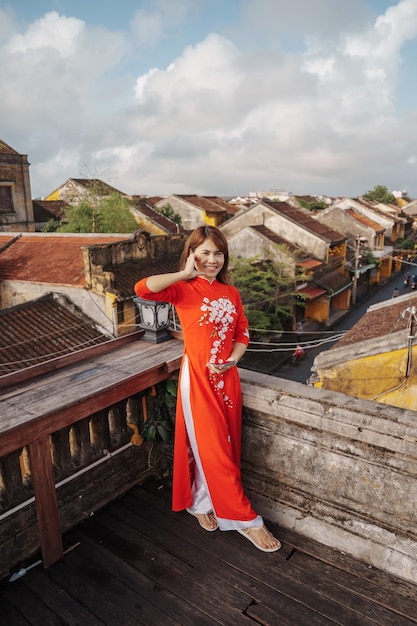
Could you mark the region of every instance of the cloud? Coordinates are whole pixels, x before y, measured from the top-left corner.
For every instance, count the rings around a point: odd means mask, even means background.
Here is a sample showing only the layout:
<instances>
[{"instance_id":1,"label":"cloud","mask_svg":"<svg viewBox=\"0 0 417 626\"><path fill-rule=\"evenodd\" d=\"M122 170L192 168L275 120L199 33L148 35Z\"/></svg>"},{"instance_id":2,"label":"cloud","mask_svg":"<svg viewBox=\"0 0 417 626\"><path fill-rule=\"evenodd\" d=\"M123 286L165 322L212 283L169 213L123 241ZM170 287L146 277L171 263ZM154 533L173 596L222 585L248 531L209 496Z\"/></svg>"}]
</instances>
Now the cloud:
<instances>
[{"instance_id":1,"label":"cloud","mask_svg":"<svg viewBox=\"0 0 417 626\"><path fill-rule=\"evenodd\" d=\"M198 13L201 6L201 0L154 0L151 9L142 9L137 10L131 22L131 29L137 45L143 47L156 47L164 37L168 31L171 31L190 19L192 15Z\"/></svg>"},{"instance_id":2,"label":"cloud","mask_svg":"<svg viewBox=\"0 0 417 626\"><path fill-rule=\"evenodd\" d=\"M159 1L137 12L125 32L93 27L83 21L51 11L19 33L9 12L0 50L0 81L9 87L0 100L0 118L7 121L8 136L0 137L23 153L29 153L34 195L45 195L70 176L90 175L101 177L125 192L154 195L177 192L244 194L256 188L286 188L297 193L359 194L378 184L407 189L416 195L415 179L416 109L400 113L398 83L404 44L417 38L417 0L403 0L375 19L363 0L343 4L320 0L316 3L297 0L289 6L281 0L248 0L241 16L227 34L212 31L169 56L166 66L144 65L140 49L175 37L201 3ZM288 44L287 32L294 32L298 42ZM253 32L247 30L250 18Z\"/></svg>"}]
</instances>

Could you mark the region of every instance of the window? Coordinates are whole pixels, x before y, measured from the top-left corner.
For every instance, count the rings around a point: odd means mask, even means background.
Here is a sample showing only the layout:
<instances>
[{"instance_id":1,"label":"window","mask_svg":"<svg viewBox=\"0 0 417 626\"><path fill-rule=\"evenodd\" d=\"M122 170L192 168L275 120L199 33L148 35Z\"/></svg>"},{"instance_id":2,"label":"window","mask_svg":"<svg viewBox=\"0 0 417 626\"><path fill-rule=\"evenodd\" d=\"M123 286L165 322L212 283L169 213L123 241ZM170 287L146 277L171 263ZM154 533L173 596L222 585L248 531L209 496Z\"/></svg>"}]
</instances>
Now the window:
<instances>
[{"instance_id":1,"label":"window","mask_svg":"<svg viewBox=\"0 0 417 626\"><path fill-rule=\"evenodd\" d=\"M14 212L13 208L12 193L12 185L0 185L0 213L10 213Z\"/></svg>"}]
</instances>

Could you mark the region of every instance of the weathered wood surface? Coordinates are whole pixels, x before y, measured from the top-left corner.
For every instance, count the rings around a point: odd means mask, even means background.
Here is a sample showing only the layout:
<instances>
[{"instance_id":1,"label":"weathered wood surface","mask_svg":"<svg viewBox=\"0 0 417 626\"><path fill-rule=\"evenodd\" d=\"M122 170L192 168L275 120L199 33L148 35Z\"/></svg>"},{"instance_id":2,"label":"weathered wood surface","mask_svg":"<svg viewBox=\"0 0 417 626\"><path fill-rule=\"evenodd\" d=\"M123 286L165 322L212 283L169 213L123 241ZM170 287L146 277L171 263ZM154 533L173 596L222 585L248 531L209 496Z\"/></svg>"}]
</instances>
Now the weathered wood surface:
<instances>
[{"instance_id":1,"label":"weathered wood surface","mask_svg":"<svg viewBox=\"0 0 417 626\"><path fill-rule=\"evenodd\" d=\"M5 455L35 439L49 434L80 419L152 385L179 366L183 344L177 340L167 341L162 346L141 341L129 344L121 349L82 362L35 379L18 387L8 388L0 394L0 457Z\"/></svg>"},{"instance_id":2,"label":"weathered wood surface","mask_svg":"<svg viewBox=\"0 0 417 626\"><path fill-rule=\"evenodd\" d=\"M129 450L118 450L127 446L130 439L125 410L121 411L118 404L159 382L168 378L179 366L183 349L182 341L173 340L161 346L143 341L129 342L113 352L96 354L91 358L6 389L0 395L0 576L4 576L10 567L39 548L39 534L44 566L48 567L63 556L61 528L67 529L84 518L88 510L93 511L128 490L143 471L143 459L146 453L132 457ZM60 491L58 502L54 485L59 478L70 479L69 474L78 474L79 470L88 470L89 475L72 484L81 488L73 503L66 504L72 487L69 483ZM97 472L87 467L110 459L105 477L100 473L101 480L94 485L93 480ZM22 476L23 450L28 449L29 478ZM104 410L111 407L113 431L110 437L108 420ZM119 452L133 462L123 469L123 459L112 458ZM37 526L34 525L34 505L37 513ZM68 443L71 428L71 451ZM33 502L31 484L35 498ZM100 481L104 487L97 487Z\"/></svg>"},{"instance_id":3,"label":"weathered wood surface","mask_svg":"<svg viewBox=\"0 0 417 626\"><path fill-rule=\"evenodd\" d=\"M21 370L0 376L0 389L21 383L33 378L79 362L113 350L116 350L123 346L136 341L143 336L144 331L134 332L134 333L93 346L85 348L69 354L51 359L42 363L27 367Z\"/></svg>"},{"instance_id":4,"label":"weathered wood surface","mask_svg":"<svg viewBox=\"0 0 417 626\"><path fill-rule=\"evenodd\" d=\"M260 624L267 626L412 626L417 624L416 585L369 567L344 554L270 523L284 544L278 553L264 554L235 532L206 533L189 514L170 511L170 487L155 484L142 488L137 487L65 536L67 555L46 571L37 566L14 583L5 582L0 592L0 613L2 621L9 626L33 624L104 625L189 626L218 624L226 626Z\"/></svg>"}]
</instances>

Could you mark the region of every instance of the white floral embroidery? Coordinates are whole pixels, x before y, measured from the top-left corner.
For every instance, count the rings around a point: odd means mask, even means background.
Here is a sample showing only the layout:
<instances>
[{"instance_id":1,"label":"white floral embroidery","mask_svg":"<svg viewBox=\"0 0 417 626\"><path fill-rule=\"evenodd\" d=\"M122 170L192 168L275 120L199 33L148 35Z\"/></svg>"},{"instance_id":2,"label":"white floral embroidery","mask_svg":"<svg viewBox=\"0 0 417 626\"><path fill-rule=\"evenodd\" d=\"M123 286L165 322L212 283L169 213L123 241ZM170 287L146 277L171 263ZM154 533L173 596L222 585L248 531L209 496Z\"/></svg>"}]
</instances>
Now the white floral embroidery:
<instances>
[{"instance_id":1,"label":"white floral embroidery","mask_svg":"<svg viewBox=\"0 0 417 626\"><path fill-rule=\"evenodd\" d=\"M211 324L214 326L211 335L213 341L210 350L209 363L223 362L223 359L218 356L222 351L223 346L228 334L234 330L234 325L237 313L236 308L230 299L226 297L222 297L216 300L211 301L205 297L201 306L201 310L203 314L199 321L200 326ZM223 391L225 385L224 380L224 374L210 374L210 379L216 392L229 407L233 407L233 401ZM246 330L245 335L250 336Z\"/></svg>"}]
</instances>

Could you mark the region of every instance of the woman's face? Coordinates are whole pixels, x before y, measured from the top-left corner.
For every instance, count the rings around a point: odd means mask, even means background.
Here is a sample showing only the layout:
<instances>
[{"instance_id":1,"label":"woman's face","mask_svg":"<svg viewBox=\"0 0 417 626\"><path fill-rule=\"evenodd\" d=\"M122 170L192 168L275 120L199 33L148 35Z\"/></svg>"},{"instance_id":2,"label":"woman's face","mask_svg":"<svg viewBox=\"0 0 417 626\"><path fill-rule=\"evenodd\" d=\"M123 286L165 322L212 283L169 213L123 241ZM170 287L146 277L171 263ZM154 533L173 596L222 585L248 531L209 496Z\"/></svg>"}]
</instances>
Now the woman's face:
<instances>
[{"instance_id":1,"label":"woman's face","mask_svg":"<svg viewBox=\"0 0 417 626\"><path fill-rule=\"evenodd\" d=\"M209 280L213 280L221 270L224 264L224 254L218 249L216 245L211 239L207 238L201 245L194 249L195 261L195 266L198 271L201 272L204 277Z\"/></svg>"}]
</instances>

